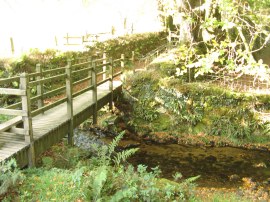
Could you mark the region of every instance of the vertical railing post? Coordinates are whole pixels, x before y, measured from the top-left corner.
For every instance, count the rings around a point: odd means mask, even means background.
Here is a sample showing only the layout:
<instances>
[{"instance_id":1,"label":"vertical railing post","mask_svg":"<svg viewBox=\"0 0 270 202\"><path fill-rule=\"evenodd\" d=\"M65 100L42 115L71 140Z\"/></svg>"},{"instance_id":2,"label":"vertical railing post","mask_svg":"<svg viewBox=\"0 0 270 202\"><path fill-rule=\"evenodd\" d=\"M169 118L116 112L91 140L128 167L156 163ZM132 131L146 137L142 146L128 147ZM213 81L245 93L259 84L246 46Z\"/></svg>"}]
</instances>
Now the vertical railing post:
<instances>
[{"instance_id":1,"label":"vertical railing post","mask_svg":"<svg viewBox=\"0 0 270 202\"><path fill-rule=\"evenodd\" d=\"M32 120L31 109L30 96L29 79L28 75L26 73L22 73L20 77L20 89L25 91L26 92L25 95L23 95L21 96L22 100L22 109L24 112L25 113L22 118L23 120L23 125L25 132L25 142L30 144L30 146L28 152L28 163L30 167L34 167L35 165L35 150L34 146L33 129Z\"/></svg>"},{"instance_id":2,"label":"vertical railing post","mask_svg":"<svg viewBox=\"0 0 270 202\"><path fill-rule=\"evenodd\" d=\"M133 69L132 67L133 71L133 75L135 72L135 67L136 69L135 64L135 51L132 51L132 58L131 58Z\"/></svg>"},{"instance_id":3,"label":"vertical railing post","mask_svg":"<svg viewBox=\"0 0 270 202\"><path fill-rule=\"evenodd\" d=\"M93 88L92 95L92 100L94 105L93 108L93 124L97 124L97 85L96 70L96 62L94 61L92 61L92 84Z\"/></svg>"},{"instance_id":4,"label":"vertical railing post","mask_svg":"<svg viewBox=\"0 0 270 202\"><path fill-rule=\"evenodd\" d=\"M107 69L106 64L107 63L106 56L106 52L104 52L103 55L103 65L104 63L103 69L103 73L104 71L103 76L103 80L107 79L106 78L106 73Z\"/></svg>"},{"instance_id":5,"label":"vertical railing post","mask_svg":"<svg viewBox=\"0 0 270 202\"><path fill-rule=\"evenodd\" d=\"M66 37L66 42L68 46L69 44L69 34L67 32Z\"/></svg>"},{"instance_id":6,"label":"vertical railing post","mask_svg":"<svg viewBox=\"0 0 270 202\"><path fill-rule=\"evenodd\" d=\"M42 108L44 106L43 93L43 84L44 83L40 82L39 83L37 86L37 95L41 97L38 100L38 108ZM42 69L40 64L37 64L36 67L36 72L40 74L41 75L38 75L36 79L39 81L43 78L42 75Z\"/></svg>"},{"instance_id":7,"label":"vertical railing post","mask_svg":"<svg viewBox=\"0 0 270 202\"><path fill-rule=\"evenodd\" d=\"M91 69L88 71L88 75L91 79L89 79L89 86L93 85L92 84L92 77L91 78L92 74L92 70ZM91 56L87 59L88 63L89 61L88 68L90 68L92 67L92 57Z\"/></svg>"},{"instance_id":8,"label":"vertical railing post","mask_svg":"<svg viewBox=\"0 0 270 202\"><path fill-rule=\"evenodd\" d=\"M109 78L110 76L109 85L109 90L111 94L111 97L109 103L109 109L112 110L113 108L113 83L114 67L114 63L113 58L110 58L110 63L111 63L109 71L110 73Z\"/></svg>"},{"instance_id":9,"label":"vertical railing post","mask_svg":"<svg viewBox=\"0 0 270 202\"><path fill-rule=\"evenodd\" d=\"M13 56L14 55L15 51L13 37L10 37L11 50Z\"/></svg>"},{"instance_id":10,"label":"vertical railing post","mask_svg":"<svg viewBox=\"0 0 270 202\"><path fill-rule=\"evenodd\" d=\"M125 70L124 69L125 63L124 62L125 58L124 54L121 54L121 71Z\"/></svg>"},{"instance_id":11,"label":"vertical railing post","mask_svg":"<svg viewBox=\"0 0 270 202\"><path fill-rule=\"evenodd\" d=\"M58 40L56 35L54 39L55 45L56 46L58 46Z\"/></svg>"},{"instance_id":12,"label":"vertical railing post","mask_svg":"<svg viewBox=\"0 0 270 202\"><path fill-rule=\"evenodd\" d=\"M168 39L169 45L172 45L172 33L170 29L169 32Z\"/></svg>"},{"instance_id":13,"label":"vertical railing post","mask_svg":"<svg viewBox=\"0 0 270 202\"><path fill-rule=\"evenodd\" d=\"M71 60L69 60L67 61L66 74L66 87L67 105L67 112L70 124L69 123L68 138L68 143L69 145L73 145L74 144L73 137L74 122L73 117L73 102L72 95L73 91L72 84L72 71Z\"/></svg>"}]
</instances>

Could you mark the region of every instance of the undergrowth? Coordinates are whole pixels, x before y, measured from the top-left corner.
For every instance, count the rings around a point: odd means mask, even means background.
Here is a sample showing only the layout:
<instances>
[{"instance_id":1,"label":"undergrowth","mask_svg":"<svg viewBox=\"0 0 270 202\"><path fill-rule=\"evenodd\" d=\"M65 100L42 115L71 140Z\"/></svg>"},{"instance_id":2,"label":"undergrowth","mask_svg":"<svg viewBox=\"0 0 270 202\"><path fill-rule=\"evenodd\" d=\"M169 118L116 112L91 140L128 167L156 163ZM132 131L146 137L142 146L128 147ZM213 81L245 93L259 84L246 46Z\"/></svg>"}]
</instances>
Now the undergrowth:
<instances>
[{"instance_id":1,"label":"undergrowth","mask_svg":"<svg viewBox=\"0 0 270 202\"><path fill-rule=\"evenodd\" d=\"M268 112L270 96L264 95L258 95L234 91L222 88L215 85L202 82L187 83L178 78L163 76L159 66L155 68L152 66L150 71L144 72L137 72L136 75L129 76L126 80L125 85L131 95L135 98L136 102L132 103L133 113L131 113L129 124L134 127L137 132L147 135L153 132L170 132L169 130L183 135L192 134L195 139L197 134L205 134L209 137L216 136L229 142L238 145L249 143L266 143L270 141L269 128L269 124L270 120L264 118L261 112ZM164 119L159 119L165 115L172 121L164 122ZM168 126L163 126L165 122Z\"/></svg>"},{"instance_id":2,"label":"undergrowth","mask_svg":"<svg viewBox=\"0 0 270 202\"><path fill-rule=\"evenodd\" d=\"M4 194L11 188L12 188L22 181L23 181L24 177L21 172L22 171L18 170L16 162L14 159L8 160L10 161L0 163L0 195Z\"/></svg>"},{"instance_id":3,"label":"undergrowth","mask_svg":"<svg viewBox=\"0 0 270 202\"><path fill-rule=\"evenodd\" d=\"M65 146L54 147L51 156L43 156L42 161L43 165L38 168L24 170L23 173L27 180L24 180L16 190L17 195L6 195L3 201L91 201L172 201L179 201L188 200L194 198L194 182L198 177L191 178L186 180L180 179L181 175L175 175L175 182L160 178L161 171L157 168L152 168L151 172L147 172L147 166L141 165L134 167L126 162L127 158L136 152L138 149L132 149L116 152L116 148L124 133L120 133L109 145L95 145L93 151L86 153L83 151L78 153L79 149L73 150L76 155L72 157L78 160L75 164L67 169L65 164L63 167L53 167L59 159L65 159L65 161L72 161L71 158L66 160L67 154L70 149ZM67 163L70 165L73 163Z\"/></svg>"}]
</instances>

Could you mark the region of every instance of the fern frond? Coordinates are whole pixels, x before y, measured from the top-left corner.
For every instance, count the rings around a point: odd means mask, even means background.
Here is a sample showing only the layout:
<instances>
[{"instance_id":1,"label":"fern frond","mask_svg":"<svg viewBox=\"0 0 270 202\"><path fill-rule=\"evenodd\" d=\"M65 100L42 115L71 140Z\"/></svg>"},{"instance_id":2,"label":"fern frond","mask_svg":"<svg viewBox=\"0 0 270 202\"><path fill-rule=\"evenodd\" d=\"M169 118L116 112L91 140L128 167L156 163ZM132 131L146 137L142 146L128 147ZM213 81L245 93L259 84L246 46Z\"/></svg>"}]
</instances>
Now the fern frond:
<instances>
[{"instance_id":1,"label":"fern frond","mask_svg":"<svg viewBox=\"0 0 270 202\"><path fill-rule=\"evenodd\" d=\"M114 138L114 139L110 144L108 147L108 156L111 156L113 152L114 152L116 147L119 143L120 141L123 137L125 133L125 131L122 131L118 136Z\"/></svg>"},{"instance_id":2,"label":"fern frond","mask_svg":"<svg viewBox=\"0 0 270 202\"><path fill-rule=\"evenodd\" d=\"M197 180L197 179L201 177L200 175L192 177L191 177L185 180L186 183L192 183Z\"/></svg>"},{"instance_id":3,"label":"fern frond","mask_svg":"<svg viewBox=\"0 0 270 202\"><path fill-rule=\"evenodd\" d=\"M118 166L119 166L121 162L125 162L127 159L138 151L138 148L131 148L133 149L126 150L119 153L117 153L117 155L113 158L113 162Z\"/></svg>"},{"instance_id":4,"label":"fern frond","mask_svg":"<svg viewBox=\"0 0 270 202\"><path fill-rule=\"evenodd\" d=\"M93 191L94 200L96 201L100 198L101 192L105 183L107 179L107 175L108 171L106 166L101 166L100 168L99 166L97 170L96 170L92 185Z\"/></svg>"},{"instance_id":5,"label":"fern frond","mask_svg":"<svg viewBox=\"0 0 270 202\"><path fill-rule=\"evenodd\" d=\"M270 135L270 122L267 122L263 124L263 134L266 135Z\"/></svg>"}]
</instances>

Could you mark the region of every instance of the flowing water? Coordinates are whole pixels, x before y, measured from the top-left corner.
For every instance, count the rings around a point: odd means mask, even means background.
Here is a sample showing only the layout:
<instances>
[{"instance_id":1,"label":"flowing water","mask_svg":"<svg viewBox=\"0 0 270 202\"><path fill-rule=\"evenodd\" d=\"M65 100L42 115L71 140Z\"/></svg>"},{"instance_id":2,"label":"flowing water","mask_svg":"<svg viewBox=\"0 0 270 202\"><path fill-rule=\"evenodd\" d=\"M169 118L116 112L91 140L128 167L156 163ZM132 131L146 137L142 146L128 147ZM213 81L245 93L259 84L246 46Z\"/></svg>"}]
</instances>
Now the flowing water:
<instances>
[{"instance_id":1,"label":"flowing water","mask_svg":"<svg viewBox=\"0 0 270 202\"><path fill-rule=\"evenodd\" d=\"M148 168L159 167L162 172L161 177L172 179L173 174L180 172L185 179L190 177L200 175L201 177L195 182L202 187L237 187L242 185L242 178L250 178L259 183L266 185L270 185L270 152L254 150L250 150L228 147L203 147L183 145L173 144L159 144L135 141L127 139L124 139L120 144L120 148L138 147L139 151L128 160L135 166L139 164L143 164L148 166ZM103 137L100 139L106 143L110 142L112 138L108 137ZM79 134L84 136L86 134Z\"/></svg>"}]
</instances>

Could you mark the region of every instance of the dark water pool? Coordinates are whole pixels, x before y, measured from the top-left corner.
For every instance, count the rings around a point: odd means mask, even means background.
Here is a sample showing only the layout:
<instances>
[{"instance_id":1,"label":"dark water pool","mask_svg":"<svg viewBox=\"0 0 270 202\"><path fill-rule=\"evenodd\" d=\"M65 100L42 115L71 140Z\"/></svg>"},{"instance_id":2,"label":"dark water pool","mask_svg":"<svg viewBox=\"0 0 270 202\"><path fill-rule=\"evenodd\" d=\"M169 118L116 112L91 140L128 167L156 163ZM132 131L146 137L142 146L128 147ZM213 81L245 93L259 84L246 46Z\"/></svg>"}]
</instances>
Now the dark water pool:
<instances>
[{"instance_id":1,"label":"dark water pool","mask_svg":"<svg viewBox=\"0 0 270 202\"><path fill-rule=\"evenodd\" d=\"M262 183L269 186L270 182L270 152L254 150L250 150L228 147L202 147L173 144L158 144L142 142L138 142L127 139L121 141L119 147L125 148L131 145L138 145L139 151L127 161L131 163L135 166L139 164L143 164L148 166L148 168L159 167L162 172L162 177L172 179L173 174L180 172L184 178L200 175L201 177L196 181L199 186L204 187L238 187L242 185L242 178L252 178L254 182ZM83 144L89 144L92 140L88 142L88 138L84 137L92 135L89 133L80 133L79 138ZM110 142L113 139L105 137L99 139L106 143Z\"/></svg>"},{"instance_id":2,"label":"dark water pool","mask_svg":"<svg viewBox=\"0 0 270 202\"><path fill-rule=\"evenodd\" d=\"M270 178L270 153L268 152L249 150L227 147L218 148L210 147L209 148L172 144L165 145L145 144L140 144L140 150L128 161L134 165L143 164L152 167L159 166L162 172L162 177L172 179L172 175L176 172L180 172L184 178L200 175L201 176L197 181L197 185L205 187L234 187L242 185L242 178L248 177L257 182L267 184Z\"/></svg>"}]
</instances>

